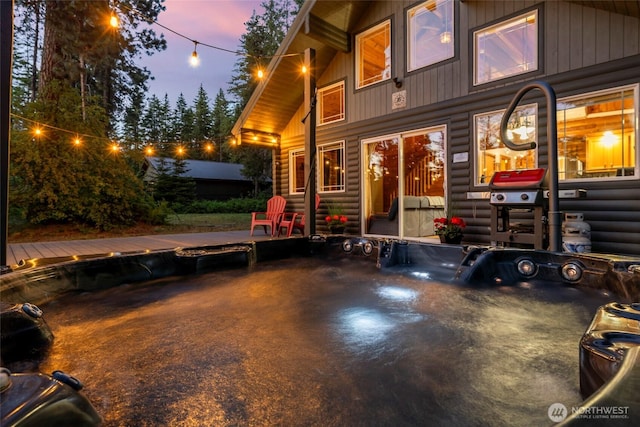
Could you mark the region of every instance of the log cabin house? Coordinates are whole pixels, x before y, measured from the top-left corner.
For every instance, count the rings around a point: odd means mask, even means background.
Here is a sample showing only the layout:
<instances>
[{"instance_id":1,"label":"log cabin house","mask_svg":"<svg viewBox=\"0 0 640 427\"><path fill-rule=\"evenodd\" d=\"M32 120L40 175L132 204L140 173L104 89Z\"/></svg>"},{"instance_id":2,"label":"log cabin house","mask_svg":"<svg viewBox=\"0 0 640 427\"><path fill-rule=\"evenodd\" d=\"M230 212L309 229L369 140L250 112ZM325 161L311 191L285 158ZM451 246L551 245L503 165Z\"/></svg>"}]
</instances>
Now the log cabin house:
<instances>
[{"instance_id":1,"label":"log cabin house","mask_svg":"<svg viewBox=\"0 0 640 427\"><path fill-rule=\"evenodd\" d=\"M505 126L512 142L520 144L538 143L535 149L512 151L501 141L501 118L515 95L527 82L544 81L554 89L556 98L559 203L561 212L581 212L591 229L592 252L640 254L640 151L637 143L640 78L640 4L636 1L506 1L448 0L403 1L309 1L305 3L232 131L240 144L256 141L273 149L273 190L288 200L287 210L310 210L312 193L319 192L322 202L314 220L318 232L327 231L323 219L330 204L340 204L348 217L347 232L367 236L390 236L408 239L428 239L433 233L432 218L455 215L465 219L464 243L491 244L492 240L489 183L495 171L548 168L547 110L543 93L532 91L524 95ZM396 218L391 219L389 212L395 201L398 206ZM305 75L300 72L303 63L310 69Z\"/></svg>"}]
</instances>

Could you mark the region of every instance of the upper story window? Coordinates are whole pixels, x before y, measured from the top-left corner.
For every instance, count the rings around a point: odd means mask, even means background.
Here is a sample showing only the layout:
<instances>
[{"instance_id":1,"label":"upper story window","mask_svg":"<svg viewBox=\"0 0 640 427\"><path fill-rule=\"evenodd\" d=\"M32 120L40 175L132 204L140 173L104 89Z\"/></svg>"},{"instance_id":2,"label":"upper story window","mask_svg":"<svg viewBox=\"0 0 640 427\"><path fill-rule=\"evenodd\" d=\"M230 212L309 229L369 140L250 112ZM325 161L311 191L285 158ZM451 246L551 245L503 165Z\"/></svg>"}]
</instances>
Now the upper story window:
<instances>
[{"instance_id":1,"label":"upper story window","mask_svg":"<svg viewBox=\"0 0 640 427\"><path fill-rule=\"evenodd\" d=\"M513 151L506 147L500 137L500 126L505 110L502 110L474 115L474 123L476 155L475 185L487 185L495 172L507 170L528 169L537 167L536 150ZM515 110L508 123L507 133L511 141L516 144L522 144L536 141L536 118L537 114L535 104L523 106Z\"/></svg>"},{"instance_id":2,"label":"upper story window","mask_svg":"<svg viewBox=\"0 0 640 427\"><path fill-rule=\"evenodd\" d=\"M452 0L428 0L407 11L408 71L412 71L445 60L454 56L454 6Z\"/></svg>"},{"instance_id":3,"label":"upper story window","mask_svg":"<svg viewBox=\"0 0 640 427\"><path fill-rule=\"evenodd\" d=\"M344 120L345 116L345 100L344 81L322 88L318 90L318 104L319 118L318 125Z\"/></svg>"},{"instance_id":4,"label":"upper story window","mask_svg":"<svg viewBox=\"0 0 640 427\"><path fill-rule=\"evenodd\" d=\"M538 69L538 11L534 10L528 13L486 28L474 32L474 85L481 84L533 71Z\"/></svg>"},{"instance_id":5,"label":"upper story window","mask_svg":"<svg viewBox=\"0 0 640 427\"><path fill-rule=\"evenodd\" d=\"M559 180L590 179L619 179L625 177L638 177L637 163L639 158L639 150L637 146L637 131L638 85L587 94L558 100L557 115L558 137L558 166Z\"/></svg>"},{"instance_id":6,"label":"upper story window","mask_svg":"<svg viewBox=\"0 0 640 427\"><path fill-rule=\"evenodd\" d=\"M319 192L345 191L345 145L344 141L332 143L318 146L318 156Z\"/></svg>"},{"instance_id":7,"label":"upper story window","mask_svg":"<svg viewBox=\"0 0 640 427\"><path fill-rule=\"evenodd\" d=\"M361 88L382 81L391 79L391 21L387 20L357 35L355 39L356 47L356 88Z\"/></svg>"},{"instance_id":8,"label":"upper story window","mask_svg":"<svg viewBox=\"0 0 640 427\"><path fill-rule=\"evenodd\" d=\"M304 149L298 149L289 151L289 194L304 194L305 186Z\"/></svg>"}]
</instances>

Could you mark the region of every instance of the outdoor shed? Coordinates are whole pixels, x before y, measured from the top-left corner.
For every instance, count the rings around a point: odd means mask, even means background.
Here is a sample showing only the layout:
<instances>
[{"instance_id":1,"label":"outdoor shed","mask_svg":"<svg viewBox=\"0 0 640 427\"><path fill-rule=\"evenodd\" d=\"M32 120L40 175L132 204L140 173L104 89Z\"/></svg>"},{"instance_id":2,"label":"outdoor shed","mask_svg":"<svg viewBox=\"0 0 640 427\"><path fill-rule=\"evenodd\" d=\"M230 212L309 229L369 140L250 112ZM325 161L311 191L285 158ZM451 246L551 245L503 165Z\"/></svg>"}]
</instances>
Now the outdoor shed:
<instances>
[{"instance_id":1,"label":"outdoor shed","mask_svg":"<svg viewBox=\"0 0 640 427\"><path fill-rule=\"evenodd\" d=\"M242 164L217 162L198 160L185 160L186 166L186 172L181 176L193 178L196 185L196 196L198 199L211 200L226 200L231 198L243 196L252 194L253 188L253 184L251 180L243 176L241 172L242 168ZM161 167L161 157L145 157L145 161L143 166L144 174L143 179L145 183L152 184L155 180ZM165 166L170 174L172 174L174 159L169 158L164 158Z\"/></svg>"}]
</instances>

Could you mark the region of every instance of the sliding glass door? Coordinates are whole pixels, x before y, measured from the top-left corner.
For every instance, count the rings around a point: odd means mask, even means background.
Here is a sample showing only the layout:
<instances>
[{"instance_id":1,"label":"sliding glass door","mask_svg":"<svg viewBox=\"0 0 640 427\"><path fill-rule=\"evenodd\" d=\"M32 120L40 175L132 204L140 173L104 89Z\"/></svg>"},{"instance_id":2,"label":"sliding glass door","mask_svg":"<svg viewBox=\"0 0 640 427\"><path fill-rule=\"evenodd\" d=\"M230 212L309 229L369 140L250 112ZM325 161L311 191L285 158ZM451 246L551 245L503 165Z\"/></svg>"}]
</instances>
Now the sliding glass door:
<instances>
[{"instance_id":1,"label":"sliding glass door","mask_svg":"<svg viewBox=\"0 0 640 427\"><path fill-rule=\"evenodd\" d=\"M431 128L363 140L363 169L364 173L362 197L364 234L400 237L428 237L433 235L433 219L444 215L446 126L439 126Z\"/></svg>"}]
</instances>

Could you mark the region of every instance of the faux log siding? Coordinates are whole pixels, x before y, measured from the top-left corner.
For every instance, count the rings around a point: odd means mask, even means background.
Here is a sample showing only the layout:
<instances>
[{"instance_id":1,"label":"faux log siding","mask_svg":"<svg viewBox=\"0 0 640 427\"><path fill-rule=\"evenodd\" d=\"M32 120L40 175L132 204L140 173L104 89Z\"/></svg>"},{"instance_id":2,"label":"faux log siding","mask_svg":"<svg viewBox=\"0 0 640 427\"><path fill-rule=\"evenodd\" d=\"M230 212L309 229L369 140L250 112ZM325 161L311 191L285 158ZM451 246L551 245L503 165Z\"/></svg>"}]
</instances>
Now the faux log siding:
<instances>
[{"instance_id":1,"label":"faux log siding","mask_svg":"<svg viewBox=\"0 0 640 427\"><path fill-rule=\"evenodd\" d=\"M318 144L345 139L347 152L346 193L323 194L317 226L323 232L327 201L338 201L345 207L349 220L348 233L360 233L360 141L364 138L446 123L448 131L447 162L447 196L453 210L469 222L464 238L470 243L490 243L490 206L487 200L466 200L466 193L470 191L488 191L487 187L475 187L473 177L474 153L473 138L473 114L505 108L524 80L520 78L497 82L479 89L471 87L472 66L469 62L472 54L470 30L538 4L532 1L498 2L481 2L469 0L459 4L460 24L458 36L458 55L454 61L406 75L402 73L405 53L402 43L393 43L393 75L400 77L407 92L407 109L398 111L391 110L390 94L398 90L389 82L357 91L353 90L354 54L338 54L326 73L317 80L319 86L343 79L346 83L346 122L318 127ZM559 98L638 82L640 74L640 38L637 19L563 2L544 2L542 12L545 31L541 74L534 77L546 80L553 86ZM561 199L560 210L564 212L583 212L592 229L593 251L640 254L640 180L571 183L560 183L560 188L585 188L589 195L583 200ZM300 109L283 134L279 174L284 194L288 194L288 162L289 144L301 147L303 127L299 123L305 112ZM414 2L392 2L393 10L373 11L370 17L363 19L363 27L393 15L393 32L395 38L404 20L405 8ZM545 110L543 101L539 108L539 139L542 143L538 157L540 166L545 168L547 159ZM290 196L287 210L303 210L302 196ZM469 162L453 164L451 160L454 153L469 152ZM520 103L540 101L539 92L534 91Z\"/></svg>"},{"instance_id":2,"label":"faux log siding","mask_svg":"<svg viewBox=\"0 0 640 427\"><path fill-rule=\"evenodd\" d=\"M382 2L372 7L368 16L363 18L361 26L362 30L391 17L393 38L392 45L392 76L404 81L401 90L407 90L407 109L435 103L467 95L471 92L488 90L506 83L498 81L491 87L471 88L473 44L472 31L534 6L542 4L540 15L545 33L539 77L570 71L640 53L640 32L637 19L561 1L540 2L536 1L476 1L470 0L458 4L460 20L457 35L457 57L452 61L446 61L441 65L406 74L405 22L405 10L416 2ZM378 84L359 90L354 90L355 50L348 54L338 53L323 76L318 77L318 87L346 78L346 116L348 121L354 122L391 114L391 94L397 90L392 83Z\"/></svg>"}]
</instances>

